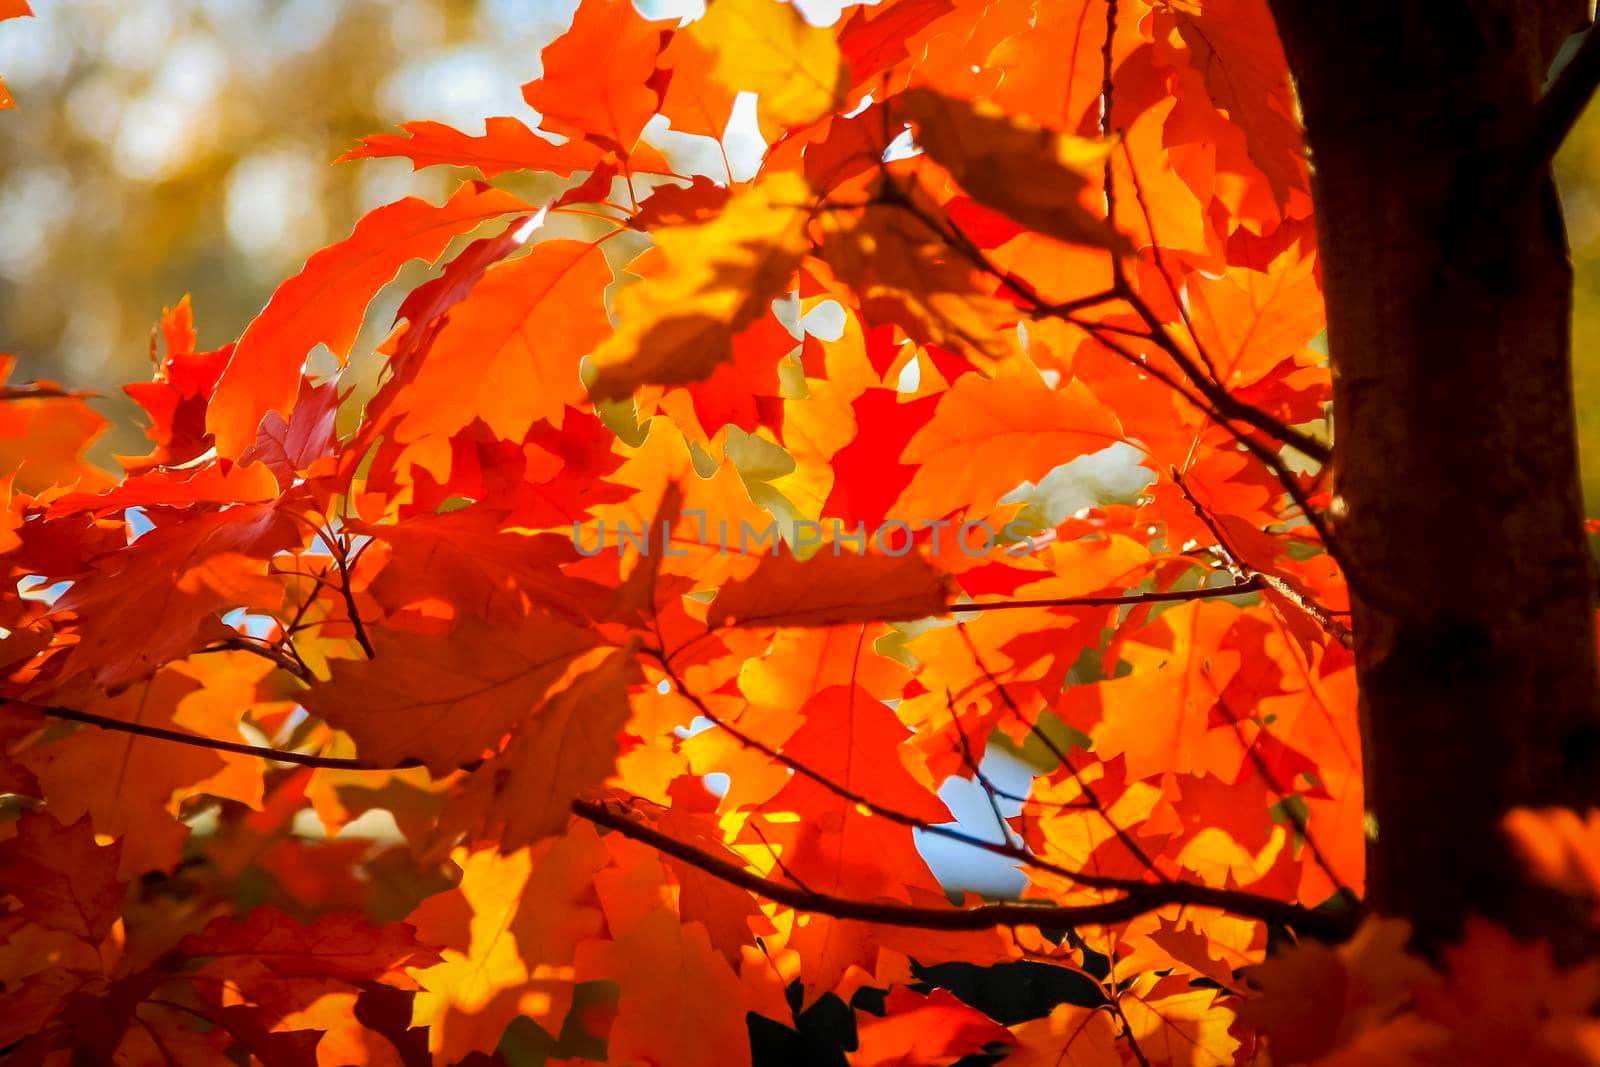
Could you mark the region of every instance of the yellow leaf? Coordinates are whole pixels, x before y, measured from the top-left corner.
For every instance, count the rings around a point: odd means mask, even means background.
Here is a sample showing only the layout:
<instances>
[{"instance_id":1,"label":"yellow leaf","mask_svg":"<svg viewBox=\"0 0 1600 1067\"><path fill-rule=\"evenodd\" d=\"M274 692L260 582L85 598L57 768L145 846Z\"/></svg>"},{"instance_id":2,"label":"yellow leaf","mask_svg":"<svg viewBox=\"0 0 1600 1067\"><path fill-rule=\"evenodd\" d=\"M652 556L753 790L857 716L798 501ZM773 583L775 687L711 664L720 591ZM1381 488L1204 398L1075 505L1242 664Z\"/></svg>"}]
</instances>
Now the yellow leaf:
<instances>
[{"instance_id":1,"label":"yellow leaf","mask_svg":"<svg viewBox=\"0 0 1600 1067\"><path fill-rule=\"evenodd\" d=\"M1002 1061L1009 1067L1057 1067L1068 1064L1078 1067L1122 1067L1124 1060L1119 1050L1116 1026L1109 1011L1064 1003L1057 1006L1048 1017L1029 1021L1012 1029L1019 1046Z\"/></svg>"},{"instance_id":2,"label":"yellow leaf","mask_svg":"<svg viewBox=\"0 0 1600 1067\"><path fill-rule=\"evenodd\" d=\"M758 108L761 116L786 127L812 123L842 105L848 86L849 74L832 31L807 24L794 6L777 0L714 0L705 16L691 27L688 33L714 56L713 77L735 91L750 91L759 95Z\"/></svg>"},{"instance_id":3,"label":"yellow leaf","mask_svg":"<svg viewBox=\"0 0 1600 1067\"><path fill-rule=\"evenodd\" d=\"M1066 242L1125 252L1130 249L1127 241L1085 205L1085 193L1097 186L1110 150L1110 143L1055 133L1024 119L1009 116L993 102L956 100L928 88L909 89L895 99L901 116L915 125L917 143L974 199L1039 233Z\"/></svg>"},{"instance_id":4,"label":"yellow leaf","mask_svg":"<svg viewBox=\"0 0 1600 1067\"><path fill-rule=\"evenodd\" d=\"M1231 1067L1240 1042L1228 1032L1236 1016L1227 997L1215 990L1190 986L1187 976L1176 974L1163 978L1148 974L1141 977L1118 1002L1133 1038L1154 1063L1169 1064L1173 1067Z\"/></svg>"},{"instance_id":5,"label":"yellow leaf","mask_svg":"<svg viewBox=\"0 0 1600 1067\"><path fill-rule=\"evenodd\" d=\"M668 265L663 272L624 290L616 300L620 326L593 354L592 399L621 399L643 384L682 384L707 378L722 363L731 360L733 335L769 312L771 302L789 291L793 276L810 247L804 231L812 194L799 174L777 174L730 200L718 217L706 224L666 227L653 232Z\"/></svg>"},{"instance_id":6,"label":"yellow leaf","mask_svg":"<svg viewBox=\"0 0 1600 1067\"><path fill-rule=\"evenodd\" d=\"M605 923L594 894L594 876L607 864L608 854L594 830L579 823L566 835L502 857L493 846L476 850L458 849L453 858L463 868L459 888L427 899L408 917L420 943L441 946L442 963L410 972L422 988L413 1004L413 1026L429 1026L429 1042L438 1062L457 1062L471 1051L493 1052L508 1022L524 1014L557 1032L571 1002L575 955L579 943L600 935Z\"/></svg>"}]
</instances>

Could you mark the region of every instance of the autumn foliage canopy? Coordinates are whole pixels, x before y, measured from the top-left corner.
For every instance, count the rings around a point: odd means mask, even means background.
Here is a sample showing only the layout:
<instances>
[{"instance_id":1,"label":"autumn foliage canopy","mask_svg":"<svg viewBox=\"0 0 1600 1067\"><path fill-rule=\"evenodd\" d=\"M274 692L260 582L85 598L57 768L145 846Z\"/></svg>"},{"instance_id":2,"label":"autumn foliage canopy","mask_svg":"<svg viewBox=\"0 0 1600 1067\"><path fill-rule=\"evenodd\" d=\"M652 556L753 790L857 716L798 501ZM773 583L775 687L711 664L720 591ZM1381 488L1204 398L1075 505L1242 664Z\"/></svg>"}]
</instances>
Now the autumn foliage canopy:
<instances>
[{"instance_id":1,"label":"autumn foliage canopy","mask_svg":"<svg viewBox=\"0 0 1600 1067\"><path fill-rule=\"evenodd\" d=\"M344 158L395 157L469 172L442 205L412 197L375 209L286 281L235 343L201 352L187 299L161 315L152 379L125 386L146 414L151 448L109 476L83 458L104 423L80 395L45 382L7 386L0 409L0 667L0 1056L7 1064L579 1064L1119 1065L1597 1063L1600 969L1558 969L1547 950L1479 922L1435 961L1406 954L1407 926L1361 911L1366 834L1346 584L1326 532L1330 384L1308 168L1286 65L1263 0L885 0L818 27L781 0L714 0L696 21L648 21L626 0L585 0L524 92L540 123L491 116L481 136L427 121L368 137ZM1600 824L1529 810L1510 827L1545 878L1578 895L1600 884ZM1016 899L988 900L941 885L920 847L940 837L1026 876ZM377 384L342 375L377 296L412 260L434 267L379 328ZM766 149L752 174L716 149L732 117L749 104ZM993 819L957 824L941 793L956 778L983 792ZM1071 495L1107 463L1137 474L1132 492ZM1034 770L1020 793L991 779L995 752ZM519 194L524 171L566 180L548 203Z\"/></svg>"}]
</instances>

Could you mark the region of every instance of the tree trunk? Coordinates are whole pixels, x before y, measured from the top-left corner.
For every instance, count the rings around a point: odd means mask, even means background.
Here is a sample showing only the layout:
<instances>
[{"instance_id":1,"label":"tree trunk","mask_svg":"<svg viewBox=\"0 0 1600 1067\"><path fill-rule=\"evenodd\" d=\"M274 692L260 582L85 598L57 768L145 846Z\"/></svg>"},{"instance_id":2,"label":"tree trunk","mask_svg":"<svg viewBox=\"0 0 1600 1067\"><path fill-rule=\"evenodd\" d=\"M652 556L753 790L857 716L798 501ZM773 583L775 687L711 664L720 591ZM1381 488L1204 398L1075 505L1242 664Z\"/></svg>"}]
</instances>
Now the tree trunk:
<instances>
[{"instance_id":1,"label":"tree trunk","mask_svg":"<svg viewBox=\"0 0 1600 1067\"><path fill-rule=\"evenodd\" d=\"M1335 531L1352 571L1368 809L1377 831L1369 846L1369 898L1379 909L1413 919L1424 948L1452 939L1467 914L1489 915L1521 933L1553 936L1570 952L1583 939L1583 917L1572 907L1520 882L1499 833L1500 818L1513 805L1600 803L1600 697L1596 677L1593 577L1584 534L1569 357L1571 274L1559 204L1547 176L1498 198L1491 190L1527 134L1550 57L1586 15L1584 0L1271 0L1300 96L1311 157L1335 386Z\"/></svg>"}]
</instances>

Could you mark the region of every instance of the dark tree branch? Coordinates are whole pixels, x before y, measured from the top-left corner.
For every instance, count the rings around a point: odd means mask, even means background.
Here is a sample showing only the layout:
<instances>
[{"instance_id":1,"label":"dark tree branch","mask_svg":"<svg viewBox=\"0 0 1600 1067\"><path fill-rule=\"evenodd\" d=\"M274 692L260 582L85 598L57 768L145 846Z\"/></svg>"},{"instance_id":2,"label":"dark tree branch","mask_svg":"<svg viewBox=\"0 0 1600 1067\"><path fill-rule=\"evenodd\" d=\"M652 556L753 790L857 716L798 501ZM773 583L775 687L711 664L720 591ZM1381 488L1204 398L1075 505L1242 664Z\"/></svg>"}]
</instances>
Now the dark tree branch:
<instances>
[{"instance_id":1,"label":"dark tree branch","mask_svg":"<svg viewBox=\"0 0 1600 1067\"><path fill-rule=\"evenodd\" d=\"M1020 903L986 905L967 909L942 909L831 896L772 881L726 859L715 857L600 803L579 799L571 803L572 814L651 846L726 882L790 907L839 918L934 930L977 930L1005 926L1033 925L1050 929L1125 921L1172 903L1216 907L1246 917L1289 927L1320 938L1343 939L1353 931L1353 915L1311 911L1300 906L1252 894L1187 883L1122 883L1126 896L1101 905L1055 906ZM241 743L140 724L79 711L0 697L0 706L24 707L46 716L166 741L315 768L355 770L394 770L420 765L414 760L386 767L358 759L321 756Z\"/></svg>"},{"instance_id":2,"label":"dark tree branch","mask_svg":"<svg viewBox=\"0 0 1600 1067\"><path fill-rule=\"evenodd\" d=\"M1187 883L1145 883L1129 889L1125 896L1099 905L1066 906L1025 903L997 903L968 908L933 908L886 901L869 901L812 892L762 876L734 862L704 852L605 804L580 799L571 806L577 816L650 846L737 887L798 910L844 919L931 930L967 931L1020 926L1060 929L1123 922L1172 904L1215 907L1237 915L1287 927L1320 938L1342 940L1352 933L1354 913L1320 912L1254 894Z\"/></svg>"},{"instance_id":3,"label":"dark tree branch","mask_svg":"<svg viewBox=\"0 0 1600 1067\"><path fill-rule=\"evenodd\" d=\"M212 645L198 650L202 652L237 651L248 653L267 660L305 682L313 680L309 668L292 652L292 645L280 645L262 642L244 634L232 637L224 638Z\"/></svg>"},{"instance_id":4,"label":"dark tree branch","mask_svg":"<svg viewBox=\"0 0 1600 1067\"><path fill-rule=\"evenodd\" d=\"M33 382L32 383L0 386L0 401L8 401L34 399L59 399L98 398L99 394L85 390L71 390L53 383Z\"/></svg>"},{"instance_id":5,"label":"dark tree branch","mask_svg":"<svg viewBox=\"0 0 1600 1067\"><path fill-rule=\"evenodd\" d=\"M948 606L945 612L953 614L982 611L1084 607L1131 606L1192 601L1243 595L1260 591L1266 583L1262 575L1256 574L1226 586L1114 595L1032 599L1020 599L999 601L959 603Z\"/></svg>"},{"instance_id":6,"label":"dark tree branch","mask_svg":"<svg viewBox=\"0 0 1600 1067\"><path fill-rule=\"evenodd\" d=\"M25 708L44 716L149 738L314 768L358 770L402 769L421 765L420 761L407 761L395 767L381 767L356 758L323 756L237 742L139 723L62 707L39 704L7 697L0 697L0 707L11 706Z\"/></svg>"},{"instance_id":7,"label":"dark tree branch","mask_svg":"<svg viewBox=\"0 0 1600 1067\"><path fill-rule=\"evenodd\" d=\"M1535 110L1527 143L1515 161L1516 168L1509 176L1508 188L1493 193L1514 195L1527 189L1547 172L1560 148L1578 121L1600 84L1600 32L1592 26L1584 35L1580 46L1539 101Z\"/></svg>"},{"instance_id":8,"label":"dark tree branch","mask_svg":"<svg viewBox=\"0 0 1600 1067\"><path fill-rule=\"evenodd\" d=\"M1142 298L1132 291L1123 276L1119 280L1124 297L1149 330L1151 340L1174 361L1206 399L1213 415L1227 428L1230 421L1241 422L1293 448L1322 465L1331 462L1331 448L1302 431L1279 420L1264 410L1240 401L1201 367L1177 342L1165 325ZM1079 325L1095 331L1097 337L1106 330L1099 324L1074 320ZM1191 330L1190 335L1202 359L1209 367L1211 363ZM1234 436L1247 445L1255 442L1229 427ZM1148 363L1140 362L1141 369L1149 371Z\"/></svg>"},{"instance_id":9,"label":"dark tree branch","mask_svg":"<svg viewBox=\"0 0 1600 1067\"><path fill-rule=\"evenodd\" d=\"M1057 318L1091 332L1115 355L1165 384L1206 413L1248 447L1264 448L1233 424L1240 421L1325 465L1331 458L1331 448L1257 407L1240 401L1214 380L1178 345L1163 326L1149 339L1165 351L1194 384L1198 397L1171 375L1101 335L1109 329L1102 324L1073 317L1074 309L1108 302L1104 294L1094 294L1084 300L1055 305L1043 299L1022 281L994 264L956 224L944 225L901 190L885 172L880 196L881 202L903 209L972 263L974 267L997 279L1036 316ZM1147 323L1160 323L1123 277L1119 261L1114 259L1116 278L1115 296L1130 304Z\"/></svg>"},{"instance_id":10,"label":"dark tree branch","mask_svg":"<svg viewBox=\"0 0 1600 1067\"><path fill-rule=\"evenodd\" d=\"M708 719L746 745L820 784L842 798L888 821L1002 856L1091 888L1122 890L1143 884L1135 880L1108 877L1078 872L1043 859L1014 845L988 841L946 826L929 823L871 800L765 745L722 720L672 673L680 692ZM395 765L382 765L351 757L332 757L248 744L137 723L78 710L0 697L0 705L26 707L44 716L149 738L313 768L375 771L408 769L423 765L421 760L407 760ZM478 761L463 765L462 770L476 769Z\"/></svg>"},{"instance_id":11,"label":"dark tree branch","mask_svg":"<svg viewBox=\"0 0 1600 1067\"><path fill-rule=\"evenodd\" d=\"M1105 30L1101 49L1102 69L1101 102L1099 121L1100 134L1104 138L1110 138L1113 130L1112 112L1114 101L1114 40L1118 11L1118 0L1107 0ZM1111 159L1108 155L1104 165L1105 222L1109 228L1115 229L1116 200ZM1112 261L1115 278L1114 290L1123 291L1120 263L1113 252Z\"/></svg>"},{"instance_id":12,"label":"dark tree branch","mask_svg":"<svg viewBox=\"0 0 1600 1067\"><path fill-rule=\"evenodd\" d=\"M1316 601L1277 576L1257 572L1262 582L1305 613L1342 646L1347 649L1355 649L1355 633L1345 622Z\"/></svg>"}]
</instances>

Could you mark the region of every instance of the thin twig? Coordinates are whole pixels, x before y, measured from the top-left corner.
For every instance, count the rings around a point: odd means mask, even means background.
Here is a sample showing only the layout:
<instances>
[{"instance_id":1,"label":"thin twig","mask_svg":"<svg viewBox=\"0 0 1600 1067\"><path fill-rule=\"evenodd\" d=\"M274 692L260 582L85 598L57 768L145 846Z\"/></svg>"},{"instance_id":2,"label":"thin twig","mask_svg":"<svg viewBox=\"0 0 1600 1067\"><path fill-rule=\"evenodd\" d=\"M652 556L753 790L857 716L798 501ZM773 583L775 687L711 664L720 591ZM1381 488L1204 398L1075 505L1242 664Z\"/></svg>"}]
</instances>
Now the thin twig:
<instances>
[{"instance_id":1,"label":"thin twig","mask_svg":"<svg viewBox=\"0 0 1600 1067\"><path fill-rule=\"evenodd\" d=\"M1119 1036L1125 1041L1140 1067L1151 1067L1151 1063L1136 1039L1133 1029L1117 997L1111 997L1108 1010L1122 1023L1122 1029Z\"/></svg>"},{"instance_id":2,"label":"thin twig","mask_svg":"<svg viewBox=\"0 0 1600 1067\"><path fill-rule=\"evenodd\" d=\"M1292 792L1279 782L1254 740L1246 741L1242 720L1212 683L1212 687L1216 700L1216 705L1227 717L1241 747L1257 772L1276 796L1292 826L1305 842L1315 861L1334 885L1341 896L1353 896L1310 831L1308 824L1292 804ZM1266 727L1257 723L1259 734L1267 733Z\"/></svg>"},{"instance_id":3,"label":"thin twig","mask_svg":"<svg viewBox=\"0 0 1600 1067\"><path fill-rule=\"evenodd\" d=\"M1579 47L1538 102L1531 120L1529 137L1503 185L1491 190L1491 195L1516 196L1524 192L1547 173L1558 151L1572 131L1600 84L1600 30L1592 26L1585 34Z\"/></svg>"},{"instance_id":4,"label":"thin twig","mask_svg":"<svg viewBox=\"0 0 1600 1067\"><path fill-rule=\"evenodd\" d=\"M346 612L353 629L355 639L368 659L376 659L376 653L356 605L351 580L352 564L348 556L349 546L342 535L336 539L319 526L316 533L329 549L340 576L340 591L346 607Z\"/></svg>"},{"instance_id":5,"label":"thin twig","mask_svg":"<svg viewBox=\"0 0 1600 1067\"><path fill-rule=\"evenodd\" d=\"M765 835L757 823L752 821L747 824L750 829L765 847L776 867L792 882L803 890L809 893L813 892L803 879L798 877L787 864L777 850Z\"/></svg>"},{"instance_id":6,"label":"thin twig","mask_svg":"<svg viewBox=\"0 0 1600 1067\"><path fill-rule=\"evenodd\" d=\"M1124 139L1120 145L1128 168L1129 178L1134 190L1135 201L1141 212L1150 240L1150 247L1157 271L1194 345L1196 353L1210 377L1222 387L1226 389L1226 380L1209 354L1195 329L1185 300L1166 267L1158 237L1154 229L1153 217L1149 209L1131 152Z\"/></svg>"},{"instance_id":7,"label":"thin twig","mask_svg":"<svg viewBox=\"0 0 1600 1067\"><path fill-rule=\"evenodd\" d=\"M1084 607L1131 606L1192 601L1243 595L1261 591L1263 582L1259 576L1251 576L1227 586L1128 594L960 603L947 606L946 613L953 614L982 611Z\"/></svg>"},{"instance_id":8,"label":"thin twig","mask_svg":"<svg viewBox=\"0 0 1600 1067\"><path fill-rule=\"evenodd\" d=\"M323 756L237 742L124 720L52 705L44 705L0 696L0 707L10 706L26 708L44 716L154 739L314 768L352 770L388 770L422 766L421 761L409 760L391 767L380 766L357 758Z\"/></svg>"},{"instance_id":9,"label":"thin twig","mask_svg":"<svg viewBox=\"0 0 1600 1067\"><path fill-rule=\"evenodd\" d=\"M1009 844L1012 840L1012 831L1001 810L998 801L998 791L982 769L975 755L955 705L953 694L947 689L947 707L951 714L951 721L959 739L958 750L963 763L971 773L984 793L1002 839Z\"/></svg>"},{"instance_id":10,"label":"thin twig","mask_svg":"<svg viewBox=\"0 0 1600 1067\"><path fill-rule=\"evenodd\" d=\"M805 777L850 803L891 822L1011 859L1091 888L1126 890L1146 883L1138 880L1106 877L1072 870L1042 859L1025 849L976 837L948 826L931 823L877 801L832 779L802 762L748 734L713 711L700 696L687 687L666 656L654 649L645 648L640 651L656 661L679 693L693 705L701 716L745 746Z\"/></svg>"},{"instance_id":11,"label":"thin twig","mask_svg":"<svg viewBox=\"0 0 1600 1067\"><path fill-rule=\"evenodd\" d=\"M1270 588L1289 601L1314 620L1326 632L1346 648L1354 648L1354 635L1350 627L1313 599L1297 590L1282 578L1247 566L1232 547L1212 516L1195 496L1182 473L1173 467L1170 472L1173 480L1190 504L1194 513L1211 533L1229 569L1239 578L1250 580Z\"/></svg>"},{"instance_id":12,"label":"thin twig","mask_svg":"<svg viewBox=\"0 0 1600 1067\"><path fill-rule=\"evenodd\" d=\"M303 681L309 682L313 676L308 666L293 651L292 646L281 646L257 640L244 633L232 637L224 638L197 651L204 653L226 651L238 651L248 653L265 659Z\"/></svg>"},{"instance_id":13,"label":"thin twig","mask_svg":"<svg viewBox=\"0 0 1600 1067\"><path fill-rule=\"evenodd\" d=\"M1037 316L1057 318L1091 332L1114 354L1160 381L1214 418L1254 454L1265 452L1275 461L1267 464L1281 480L1287 470L1281 459L1232 424L1239 421L1293 448L1325 467L1331 460L1332 448L1252 405L1237 400L1222 384L1212 379L1167 332L1164 325L1129 284L1119 258L1112 256L1114 286L1110 297L1103 293L1092 294L1083 306L1094 306L1119 297L1133 308L1151 331L1150 340L1163 349L1185 374L1204 399L1198 398L1175 379L1125 347L1107 342L1102 335L1106 325L1074 316L1078 301L1052 305L1016 276L994 264L957 224L935 218L895 183L886 166L880 166L882 173L878 201L907 212L983 272L997 279ZM1108 220L1115 207L1109 159L1106 177Z\"/></svg>"},{"instance_id":14,"label":"thin twig","mask_svg":"<svg viewBox=\"0 0 1600 1067\"><path fill-rule=\"evenodd\" d=\"M1032 720L1023 713L1004 686L985 663L964 622L958 620L956 626L974 661L1015 719L1030 731L1072 776L1084 796L1121 844L1154 876L1164 882L1168 880L1145 851L1128 832L1112 819L1106 806L1070 760L1067 753Z\"/></svg>"}]
</instances>

